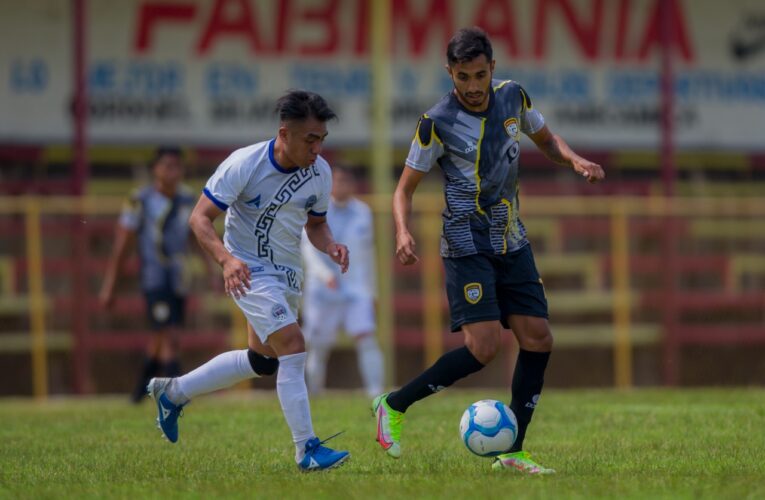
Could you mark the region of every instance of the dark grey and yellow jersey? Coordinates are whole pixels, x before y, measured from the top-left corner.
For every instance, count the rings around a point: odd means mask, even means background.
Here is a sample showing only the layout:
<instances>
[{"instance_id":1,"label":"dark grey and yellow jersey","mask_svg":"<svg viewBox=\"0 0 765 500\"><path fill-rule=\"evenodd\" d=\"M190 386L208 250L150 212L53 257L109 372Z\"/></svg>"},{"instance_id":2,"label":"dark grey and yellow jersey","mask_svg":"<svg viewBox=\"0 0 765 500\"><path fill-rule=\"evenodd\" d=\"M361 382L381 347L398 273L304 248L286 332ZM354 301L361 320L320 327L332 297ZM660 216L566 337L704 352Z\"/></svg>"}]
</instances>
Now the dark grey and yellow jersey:
<instances>
[{"instance_id":1,"label":"dark grey and yellow jersey","mask_svg":"<svg viewBox=\"0 0 765 500\"><path fill-rule=\"evenodd\" d=\"M437 162L444 173L446 207L444 211L440 254L445 257L458 257L480 253L502 254L520 249L527 244L525 229L519 217L518 182L520 147L520 133L532 134L544 127L544 117L532 107L531 98L517 82L493 80L489 105L486 111L479 113L468 111L451 91L420 118L406 163L407 167L427 173Z\"/></svg>"},{"instance_id":2,"label":"dark grey and yellow jersey","mask_svg":"<svg viewBox=\"0 0 765 500\"><path fill-rule=\"evenodd\" d=\"M124 207L118 223L128 229L136 232L138 252L141 260L141 283L143 291L169 290L182 295L186 290L186 277L184 273L184 260L188 249L189 233L188 220L196 200L191 190L185 186L180 186L172 199L165 196L152 185L148 185L132 193Z\"/></svg>"}]
</instances>

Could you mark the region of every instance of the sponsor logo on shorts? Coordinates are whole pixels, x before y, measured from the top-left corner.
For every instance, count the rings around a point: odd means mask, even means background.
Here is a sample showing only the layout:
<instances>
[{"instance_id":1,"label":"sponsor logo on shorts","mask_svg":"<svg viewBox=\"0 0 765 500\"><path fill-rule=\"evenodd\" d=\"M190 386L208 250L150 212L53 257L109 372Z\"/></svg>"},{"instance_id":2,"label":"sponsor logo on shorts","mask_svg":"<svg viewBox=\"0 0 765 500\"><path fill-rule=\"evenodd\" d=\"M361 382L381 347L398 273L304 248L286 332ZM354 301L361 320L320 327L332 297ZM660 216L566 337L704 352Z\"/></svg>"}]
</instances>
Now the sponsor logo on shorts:
<instances>
[{"instance_id":1,"label":"sponsor logo on shorts","mask_svg":"<svg viewBox=\"0 0 765 500\"><path fill-rule=\"evenodd\" d=\"M287 318L287 312L284 306L280 304L277 304L273 306L271 313L273 317L279 321L285 321Z\"/></svg>"},{"instance_id":2,"label":"sponsor logo on shorts","mask_svg":"<svg viewBox=\"0 0 765 500\"><path fill-rule=\"evenodd\" d=\"M155 303L152 308L152 315L155 321L159 323L162 323L168 320L170 316L170 308L167 302L161 301Z\"/></svg>"},{"instance_id":3,"label":"sponsor logo on shorts","mask_svg":"<svg viewBox=\"0 0 765 500\"><path fill-rule=\"evenodd\" d=\"M469 283L464 286L464 291L465 299L471 304L475 304L481 300L482 296L482 284L475 282L473 283Z\"/></svg>"}]
</instances>

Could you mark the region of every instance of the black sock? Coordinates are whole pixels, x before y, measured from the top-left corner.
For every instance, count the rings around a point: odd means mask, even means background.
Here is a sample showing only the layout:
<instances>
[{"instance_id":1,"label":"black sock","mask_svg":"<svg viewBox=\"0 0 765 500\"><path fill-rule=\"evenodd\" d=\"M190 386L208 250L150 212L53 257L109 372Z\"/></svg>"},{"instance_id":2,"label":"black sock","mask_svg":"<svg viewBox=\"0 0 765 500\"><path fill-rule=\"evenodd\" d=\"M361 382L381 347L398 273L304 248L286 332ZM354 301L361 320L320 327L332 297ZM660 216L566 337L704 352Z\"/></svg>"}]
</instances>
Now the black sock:
<instances>
[{"instance_id":1,"label":"black sock","mask_svg":"<svg viewBox=\"0 0 765 500\"><path fill-rule=\"evenodd\" d=\"M146 387L151 378L157 375L161 366L159 361L155 358L145 358L143 367L132 395L132 401L137 403L142 400L146 393Z\"/></svg>"},{"instance_id":2,"label":"black sock","mask_svg":"<svg viewBox=\"0 0 765 500\"><path fill-rule=\"evenodd\" d=\"M169 377L177 377L181 375L181 368L178 359L172 359L172 360L165 362L162 367L162 371L164 376Z\"/></svg>"},{"instance_id":3,"label":"black sock","mask_svg":"<svg viewBox=\"0 0 765 500\"><path fill-rule=\"evenodd\" d=\"M445 354L438 359L435 364L397 391L390 393L387 398L388 406L397 411L404 412L415 402L450 386L456 381L482 369L484 365L479 362L467 348L463 346Z\"/></svg>"},{"instance_id":4,"label":"black sock","mask_svg":"<svg viewBox=\"0 0 765 500\"><path fill-rule=\"evenodd\" d=\"M544 374L551 352L534 352L521 349L518 356L512 383L512 400L510 406L518 421L518 434L515 442L510 451L513 452L522 450L526 431L542 390L544 379Z\"/></svg>"}]
</instances>

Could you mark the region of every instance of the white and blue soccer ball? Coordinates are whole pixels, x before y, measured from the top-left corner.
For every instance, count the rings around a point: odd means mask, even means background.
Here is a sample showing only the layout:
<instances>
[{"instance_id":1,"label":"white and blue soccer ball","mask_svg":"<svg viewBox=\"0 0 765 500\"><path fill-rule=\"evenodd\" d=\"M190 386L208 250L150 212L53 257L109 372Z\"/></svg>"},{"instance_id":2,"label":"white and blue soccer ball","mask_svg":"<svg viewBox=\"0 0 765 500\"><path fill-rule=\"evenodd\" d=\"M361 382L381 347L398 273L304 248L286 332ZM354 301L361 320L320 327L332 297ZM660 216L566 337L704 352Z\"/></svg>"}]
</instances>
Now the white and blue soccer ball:
<instances>
[{"instance_id":1,"label":"white and blue soccer ball","mask_svg":"<svg viewBox=\"0 0 765 500\"><path fill-rule=\"evenodd\" d=\"M493 457L508 451L516 440L518 427L516 417L508 406L498 400L481 400L468 407L463 414L460 424L460 436L467 449L478 456L487 457Z\"/></svg>"}]
</instances>

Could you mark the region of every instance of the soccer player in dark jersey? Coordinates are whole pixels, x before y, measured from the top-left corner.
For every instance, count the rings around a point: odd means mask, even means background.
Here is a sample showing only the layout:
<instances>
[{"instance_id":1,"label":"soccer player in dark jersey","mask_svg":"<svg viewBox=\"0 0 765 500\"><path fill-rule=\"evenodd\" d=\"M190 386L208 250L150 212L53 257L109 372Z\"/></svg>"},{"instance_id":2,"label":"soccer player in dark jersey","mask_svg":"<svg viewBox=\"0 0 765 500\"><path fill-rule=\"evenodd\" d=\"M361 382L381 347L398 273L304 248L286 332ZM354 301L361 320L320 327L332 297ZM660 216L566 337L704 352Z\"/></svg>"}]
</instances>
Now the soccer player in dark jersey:
<instances>
[{"instance_id":1,"label":"soccer player in dark jersey","mask_svg":"<svg viewBox=\"0 0 765 500\"><path fill-rule=\"evenodd\" d=\"M120 272L132 246L136 242L140 261L140 282L145 299L149 323L156 334L148 346L142 368L131 397L134 403L140 402L146 393L146 386L150 379L159 374L176 377L180 372L176 344L176 331L183 324L185 306L186 282L184 271L184 261L187 254L189 237L188 219L195 202L195 197L190 189L182 184L184 170L181 151L178 147L165 146L157 149L151 164L152 182L131 194L118 220L114 246L107 267L98 300L103 307L110 308L114 301L114 291Z\"/></svg>"},{"instance_id":2,"label":"soccer player in dark jersey","mask_svg":"<svg viewBox=\"0 0 765 500\"><path fill-rule=\"evenodd\" d=\"M455 88L420 118L405 166L394 194L393 210L396 227L396 255L403 265L417 263L415 240L408 230L412 199L419 182L436 163L444 174L446 207L443 213L441 248L453 332L463 331L465 345L442 356L435 364L397 391L379 396L372 402L378 423L377 440L389 456L397 458L401 455L400 437L405 412L415 402L452 385L456 381L480 370L496 356L501 344L500 327L511 328L520 345L512 386L511 408L518 419L518 436L512 448L495 460L493 469L508 468L530 474L544 474L555 472L535 462L523 447L525 434L542 389L544 374L553 343L544 290L519 213L518 187L520 132L526 134L551 161L567 166L593 183L605 178L601 166L579 156L557 135L551 132L525 90L517 82L492 79L495 64L491 44L485 32L478 28L458 30L447 46L447 68Z\"/></svg>"}]
</instances>

